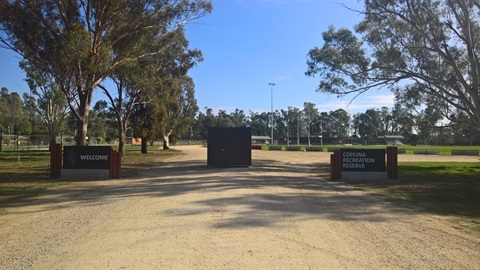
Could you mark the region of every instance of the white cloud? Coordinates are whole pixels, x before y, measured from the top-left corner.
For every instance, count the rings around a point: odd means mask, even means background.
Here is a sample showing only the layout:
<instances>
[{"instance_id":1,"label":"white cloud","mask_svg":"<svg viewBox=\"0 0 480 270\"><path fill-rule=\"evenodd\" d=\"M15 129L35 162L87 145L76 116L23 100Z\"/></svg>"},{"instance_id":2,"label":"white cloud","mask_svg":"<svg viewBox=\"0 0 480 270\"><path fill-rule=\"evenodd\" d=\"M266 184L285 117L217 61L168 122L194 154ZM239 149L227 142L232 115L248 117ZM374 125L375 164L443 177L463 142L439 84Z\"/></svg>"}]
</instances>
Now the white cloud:
<instances>
[{"instance_id":1,"label":"white cloud","mask_svg":"<svg viewBox=\"0 0 480 270\"><path fill-rule=\"evenodd\" d=\"M343 109L351 113L363 112L368 109L373 108L379 109L385 106L391 108L394 104L394 94L383 94L381 95L369 95L364 97L360 96L353 100L345 98L340 99L333 102L328 102L321 104L316 105L320 111L330 111L339 109Z\"/></svg>"}]
</instances>

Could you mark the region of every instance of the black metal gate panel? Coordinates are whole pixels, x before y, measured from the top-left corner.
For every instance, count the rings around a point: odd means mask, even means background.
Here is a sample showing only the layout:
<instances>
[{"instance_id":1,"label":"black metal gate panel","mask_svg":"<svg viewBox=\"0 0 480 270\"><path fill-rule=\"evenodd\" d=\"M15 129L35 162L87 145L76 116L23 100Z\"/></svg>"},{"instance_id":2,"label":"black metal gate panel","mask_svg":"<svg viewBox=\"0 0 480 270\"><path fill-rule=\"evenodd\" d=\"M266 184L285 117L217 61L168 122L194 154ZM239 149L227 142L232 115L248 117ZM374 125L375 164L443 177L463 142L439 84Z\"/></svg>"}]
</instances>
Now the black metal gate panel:
<instances>
[{"instance_id":1,"label":"black metal gate panel","mask_svg":"<svg viewBox=\"0 0 480 270\"><path fill-rule=\"evenodd\" d=\"M216 127L208 129L207 148L207 162L208 166L251 166L251 128L234 128Z\"/></svg>"}]
</instances>

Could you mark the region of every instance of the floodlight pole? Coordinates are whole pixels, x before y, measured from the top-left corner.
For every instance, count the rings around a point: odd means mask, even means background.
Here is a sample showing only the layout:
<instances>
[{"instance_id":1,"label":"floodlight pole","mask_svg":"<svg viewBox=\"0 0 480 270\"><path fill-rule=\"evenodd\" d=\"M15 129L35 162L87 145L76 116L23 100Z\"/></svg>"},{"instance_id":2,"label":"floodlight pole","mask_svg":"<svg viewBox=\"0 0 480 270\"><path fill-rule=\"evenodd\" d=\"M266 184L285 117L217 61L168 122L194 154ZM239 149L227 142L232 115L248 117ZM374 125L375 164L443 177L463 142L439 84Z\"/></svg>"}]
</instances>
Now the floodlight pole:
<instances>
[{"instance_id":1,"label":"floodlight pole","mask_svg":"<svg viewBox=\"0 0 480 270\"><path fill-rule=\"evenodd\" d=\"M275 85L275 83L271 83L270 81L269 85L271 86L271 145L275 144L274 143L273 132L274 119L273 112L273 88Z\"/></svg>"}]
</instances>

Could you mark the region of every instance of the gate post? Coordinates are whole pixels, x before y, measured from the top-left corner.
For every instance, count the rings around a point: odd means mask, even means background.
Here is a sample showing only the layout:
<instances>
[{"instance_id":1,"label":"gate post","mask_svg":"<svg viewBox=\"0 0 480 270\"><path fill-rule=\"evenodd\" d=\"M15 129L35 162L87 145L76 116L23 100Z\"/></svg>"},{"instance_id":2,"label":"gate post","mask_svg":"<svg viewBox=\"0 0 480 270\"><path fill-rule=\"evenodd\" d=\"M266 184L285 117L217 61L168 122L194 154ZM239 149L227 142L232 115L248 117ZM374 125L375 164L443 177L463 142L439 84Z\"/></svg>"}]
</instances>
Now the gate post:
<instances>
[{"instance_id":1,"label":"gate post","mask_svg":"<svg viewBox=\"0 0 480 270\"><path fill-rule=\"evenodd\" d=\"M387 172L388 176L387 178L391 180L398 180L398 148L396 147L387 147Z\"/></svg>"},{"instance_id":2,"label":"gate post","mask_svg":"<svg viewBox=\"0 0 480 270\"><path fill-rule=\"evenodd\" d=\"M61 176L62 158L62 144L57 144L51 143L49 148L50 152L50 178L55 179L55 178L59 178Z\"/></svg>"},{"instance_id":3,"label":"gate post","mask_svg":"<svg viewBox=\"0 0 480 270\"><path fill-rule=\"evenodd\" d=\"M115 169L116 167L116 173L115 178L121 178L121 152L117 151L116 154L116 164Z\"/></svg>"},{"instance_id":4,"label":"gate post","mask_svg":"<svg viewBox=\"0 0 480 270\"><path fill-rule=\"evenodd\" d=\"M109 177L112 178L113 178L114 164L113 157L114 159L114 152L113 148L110 148L110 152L109 161L110 165L109 166Z\"/></svg>"},{"instance_id":5,"label":"gate post","mask_svg":"<svg viewBox=\"0 0 480 270\"><path fill-rule=\"evenodd\" d=\"M341 178L341 152L340 150L336 150L330 157L330 176L331 180L340 180Z\"/></svg>"},{"instance_id":6,"label":"gate post","mask_svg":"<svg viewBox=\"0 0 480 270\"><path fill-rule=\"evenodd\" d=\"M121 176L121 152L117 151L112 148L110 150L110 164L109 177L112 178L120 178Z\"/></svg>"},{"instance_id":7,"label":"gate post","mask_svg":"<svg viewBox=\"0 0 480 270\"><path fill-rule=\"evenodd\" d=\"M330 156L330 180L337 180L336 175L335 159L335 155L333 152Z\"/></svg>"}]
</instances>

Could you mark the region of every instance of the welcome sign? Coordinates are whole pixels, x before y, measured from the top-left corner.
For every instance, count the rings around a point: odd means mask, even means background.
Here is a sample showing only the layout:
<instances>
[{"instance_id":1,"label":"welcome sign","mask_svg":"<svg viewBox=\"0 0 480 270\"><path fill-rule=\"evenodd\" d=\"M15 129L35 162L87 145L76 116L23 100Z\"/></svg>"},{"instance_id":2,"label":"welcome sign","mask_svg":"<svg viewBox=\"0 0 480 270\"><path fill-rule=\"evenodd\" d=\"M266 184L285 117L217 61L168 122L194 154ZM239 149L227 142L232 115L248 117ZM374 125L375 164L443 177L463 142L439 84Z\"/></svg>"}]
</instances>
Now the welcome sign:
<instances>
[{"instance_id":1,"label":"welcome sign","mask_svg":"<svg viewBox=\"0 0 480 270\"><path fill-rule=\"evenodd\" d=\"M110 146L64 146L63 163L63 169L110 169Z\"/></svg>"}]
</instances>

